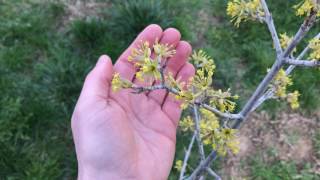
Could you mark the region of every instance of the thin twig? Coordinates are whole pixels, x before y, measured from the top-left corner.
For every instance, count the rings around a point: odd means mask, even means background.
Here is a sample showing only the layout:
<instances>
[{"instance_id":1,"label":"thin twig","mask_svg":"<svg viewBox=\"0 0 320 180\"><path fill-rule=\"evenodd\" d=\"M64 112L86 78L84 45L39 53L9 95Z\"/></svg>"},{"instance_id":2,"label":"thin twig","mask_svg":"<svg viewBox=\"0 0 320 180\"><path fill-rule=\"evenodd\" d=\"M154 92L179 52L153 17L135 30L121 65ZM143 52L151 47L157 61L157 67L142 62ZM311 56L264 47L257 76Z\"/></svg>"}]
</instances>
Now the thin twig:
<instances>
[{"instance_id":1,"label":"thin twig","mask_svg":"<svg viewBox=\"0 0 320 180\"><path fill-rule=\"evenodd\" d=\"M179 180L183 180L187 165L188 160L190 156L192 149L196 136L196 132L194 132L194 133L189 144L187 151L186 151L184 159L182 168L180 173Z\"/></svg>"},{"instance_id":2,"label":"thin twig","mask_svg":"<svg viewBox=\"0 0 320 180\"><path fill-rule=\"evenodd\" d=\"M304 49L299 55L296 59L298 60L302 59L305 55L310 49L309 45L304 48ZM286 70L286 75L288 75L293 71L296 66L294 65L290 65ZM319 37L320 36L320 32L319 34L315 37Z\"/></svg>"},{"instance_id":3,"label":"thin twig","mask_svg":"<svg viewBox=\"0 0 320 180\"><path fill-rule=\"evenodd\" d=\"M315 60L309 61L311 60L300 60L289 59L285 60L285 63L296 66L311 67L316 67L320 66L320 61Z\"/></svg>"},{"instance_id":4,"label":"thin twig","mask_svg":"<svg viewBox=\"0 0 320 180\"><path fill-rule=\"evenodd\" d=\"M217 109L210 106L206 104L200 104L200 106L216 114L221 117L229 119L240 119L244 117L240 114L234 114L228 113L224 113L218 110Z\"/></svg>"},{"instance_id":5,"label":"thin twig","mask_svg":"<svg viewBox=\"0 0 320 180\"><path fill-rule=\"evenodd\" d=\"M206 169L207 171L211 176L215 177L215 180L221 180L221 177L214 172L211 168L207 167Z\"/></svg>"},{"instance_id":6,"label":"thin twig","mask_svg":"<svg viewBox=\"0 0 320 180\"><path fill-rule=\"evenodd\" d=\"M200 156L201 160L201 162L204 161L205 157L204 149L203 146L200 134L200 118L199 114L198 105L194 105L193 108L194 115L195 121L195 126L196 138L198 146Z\"/></svg>"},{"instance_id":7,"label":"thin twig","mask_svg":"<svg viewBox=\"0 0 320 180\"><path fill-rule=\"evenodd\" d=\"M148 91L156 90L160 89L164 89L168 91L173 94L178 95L179 93L180 92L176 89L168 86L164 84L165 85L161 84L160 85L156 85L145 87L141 86L137 86L135 85L132 87L130 88L134 90L133 93L140 93ZM200 106L212 112L221 117L229 119L239 119L244 118L239 114L224 113L215 108L212 107L207 104L203 103L193 103Z\"/></svg>"},{"instance_id":8,"label":"thin twig","mask_svg":"<svg viewBox=\"0 0 320 180\"><path fill-rule=\"evenodd\" d=\"M206 170L206 167L209 167L211 163L211 162L215 160L217 156L216 155L216 151L212 151L202 163L200 163L190 176L186 179L189 180L194 180L198 177L199 177L200 174L202 174L202 172Z\"/></svg>"},{"instance_id":9,"label":"thin twig","mask_svg":"<svg viewBox=\"0 0 320 180\"><path fill-rule=\"evenodd\" d=\"M272 38L274 46L275 47L277 56L281 56L279 55L282 54L282 50L279 39L278 34L275 27L273 20L273 19L266 3L265 0L260 0L261 4L265 13L265 17L264 20L267 25L268 28Z\"/></svg>"},{"instance_id":10,"label":"thin twig","mask_svg":"<svg viewBox=\"0 0 320 180\"><path fill-rule=\"evenodd\" d=\"M134 90L133 93L138 93L136 94L148 91L156 90L161 89L166 89L166 86L160 84L160 85L149 86L147 87L133 85L133 86L130 88Z\"/></svg>"}]
</instances>

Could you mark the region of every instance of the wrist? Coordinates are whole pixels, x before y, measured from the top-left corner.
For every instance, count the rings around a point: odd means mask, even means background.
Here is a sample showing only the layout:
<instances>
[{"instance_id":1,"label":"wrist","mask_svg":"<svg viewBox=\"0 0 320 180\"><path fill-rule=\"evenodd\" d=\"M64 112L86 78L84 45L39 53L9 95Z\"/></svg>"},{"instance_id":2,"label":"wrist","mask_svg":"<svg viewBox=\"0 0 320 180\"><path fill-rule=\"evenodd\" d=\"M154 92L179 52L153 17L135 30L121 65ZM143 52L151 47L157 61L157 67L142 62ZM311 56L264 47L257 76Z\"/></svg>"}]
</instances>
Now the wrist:
<instances>
[{"instance_id":1,"label":"wrist","mask_svg":"<svg viewBox=\"0 0 320 180\"><path fill-rule=\"evenodd\" d=\"M100 180L104 179L105 180L112 178L109 174L102 171L95 170L91 168L79 168L78 173L78 180L88 180L93 179Z\"/></svg>"},{"instance_id":2,"label":"wrist","mask_svg":"<svg viewBox=\"0 0 320 180\"><path fill-rule=\"evenodd\" d=\"M137 178L133 177L130 177L124 176L118 173L112 172L114 173L103 171L104 170L99 170L92 168L79 168L78 175L78 180L93 180L91 179L98 180L111 180L115 179L120 180L134 180Z\"/></svg>"}]
</instances>

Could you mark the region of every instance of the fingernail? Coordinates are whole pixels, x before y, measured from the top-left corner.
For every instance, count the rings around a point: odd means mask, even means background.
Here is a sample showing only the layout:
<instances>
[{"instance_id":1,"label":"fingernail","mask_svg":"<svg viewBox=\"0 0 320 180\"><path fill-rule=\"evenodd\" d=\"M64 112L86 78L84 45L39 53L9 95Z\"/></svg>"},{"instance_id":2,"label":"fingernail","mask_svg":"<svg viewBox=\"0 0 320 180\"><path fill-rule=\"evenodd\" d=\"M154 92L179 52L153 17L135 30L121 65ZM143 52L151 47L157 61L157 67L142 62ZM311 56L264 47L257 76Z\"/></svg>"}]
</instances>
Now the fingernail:
<instances>
[{"instance_id":1,"label":"fingernail","mask_svg":"<svg viewBox=\"0 0 320 180\"><path fill-rule=\"evenodd\" d=\"M109 57L107 55L103 55L101 56L100 57L98 61L97 60L96 66L100 66L100 65L105 63L105 61L106 63Z\"/></svg>"}]
</instances>

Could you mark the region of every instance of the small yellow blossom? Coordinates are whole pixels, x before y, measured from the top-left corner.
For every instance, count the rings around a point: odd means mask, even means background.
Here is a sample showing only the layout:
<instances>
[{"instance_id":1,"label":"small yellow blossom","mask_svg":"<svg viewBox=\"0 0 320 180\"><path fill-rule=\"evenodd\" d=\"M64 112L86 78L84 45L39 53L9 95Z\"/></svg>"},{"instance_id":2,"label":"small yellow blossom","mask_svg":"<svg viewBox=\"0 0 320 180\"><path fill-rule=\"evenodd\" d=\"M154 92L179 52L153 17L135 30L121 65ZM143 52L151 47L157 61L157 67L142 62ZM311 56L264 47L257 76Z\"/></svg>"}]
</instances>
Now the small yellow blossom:
<instances>
[{"instance_id":1,"label":"small yellow blossom","mask_svg":"<svg viewBox=\"0 0 320 180\"><path fill-rule=\"evenodd\" d=\"M194 129L194 123L193 119L189 116L188 116L184 118L180 121L179 125L182 131L186 131L190 130L193 131Z\"/></svg>"},{"instance_id":2,"label":"small yellow blossom","mask_svg":"<svg viewBox=\"0 0 320 180\"><path fill-rule=\"evenodd\" d=\"M182 109L186 109L189 104L190 103L194 101L195 97L193 93L191 91L187 90L181 90L175 97L177 98L175 99L182 101L181 106Z\"/></svg>"},{"instance_id":3,"label":"small yellow blossom","mask_svg":"<svg viewBox=\"0 0 320 180\"><path fill-rule=\"evenodd\" d=\"M311 50L311 52L309 58L313 60L320 60L320 40L319 38L315 38L311 40L309 46Z\"/></svg>"},{"instance_id":4,"label":"small yellow blossom","mask_svg":"<svg viewBox=\"0 0 320 180\"><path fill-rule=\"evenodd\" d=\"M191 58L196 66L199 68L202 68L205 69L203 70L208 72L208 76L212 76L216 67L214 63L214 60L209 56L202 50L198 50L200 51L196 51L192 54Z\"/></svg>"},{"instance_id":5,"label":"small yellow blossom","mask_svg":"<svg viewBox=\"0 0 320 180\"><path fill-rule=\"evenodd\" d=\"M136 78L140 80L141 81L143 81L147 79L151 80L155 80L160 79L161 75L158 66L158 62L149 58L145 58L143 62L143 63L138 64L141 65L140 68L140 69L136 74Z\"/></svg>"},{"instance_id":6,"label":"small yellow blossom","mask_svg":"<svg viewBox=\"0 0 320 180\"><path fill-rule=\"evenodd\" d=\"M202 119L206 120L207 121L215 120L218 121L218 118L217 117L213 112L203 108L201 108L200 111ZM220 126L216 127L217 128Z\"/></svg>"},{"instance_id":7,"label":"small yellow blossom","mask_svg":"<svg viewBox=\"0 0 320 180\"><path fill-rule=\"evenodd\" d=\"M227 141L226 143L226 147L227 145L228 149L230 149L233 154L237 154L238 153L240 149L239 146L240 142L237 140L233 140L231 141Z\"/></svg>"},{"instance_id":8,"label":"small yellow blossom","mask_svg":"<svg viewBox=\"0 0 320 180\"><path fill-rule=\"evenodd\" d=\"M181 103L181 107L182 109L186 109L190 103L192 103L196 97L194 93L192 93L191 89L191 85L192 77L188 82L180 81L180 78L175 79L172 74L173 73L167 73L169 74L165 76L166 81L166 85L175 89L178 91L177 94L172 94L174 98L180 101Z\"/></svg>"},{"instance_id":9,"label":"small yellow blossom","mask_svg":"<svg viewBox=\"0 0 320 180\"><path fill-rule=\"evenodd\" d=\"M137 62L144 61L145 58L149 58L151 55L151 50L149 46L150 46L148 41L144 41L146 42L142 42L142 44L140 44L137 48L133 48L130 55L129 54L128 61L135 61Z\"/></svg>"},{"instance_id":10,"label":"small yellow blossom","mask_svg":"<svg viewBox=\"0 0 320 180\"><path fill-rule=\"evenodd\" d=\"M125 79L121 79L120 75L119 73L115 73L113 76L112 83L111 81L112 86L112 90L115 92L116 92L123 88L131 88L133 84L129 81Z\"/></svg>"},{"instance_id":11,"label":"small yellow blossom","mask_svg":"<svg viewBox=\"0 0 320 180\"><path fill-rule=\"evenodd\" d=\"M219 122L219 121L214 119L212 120L202 120L200 123L200 129L202 129L204 131L213 131L219 128L220 127Z\"/></svg>"},{"instance_id":12,"label":"small yellow blossom","mask_svg":"<svg viewBox=\"0 0 320 180\"><path fill-rule=\"evenodd\" d=\"M239 142L236 138L236 134L237 130L229 128L224 128L221 130L221 134L218 148L217 149L218 154L222 155L223 157L227 152L229 149L233 154L237 154L239 151Z\"/></svg>"},{"instance_id":13,"label":"small yellow blossom","mask_svg":"<svg viewBox=\"0 0 320 180\"><path fill-rule=\"evenodd\" d=\"M217 151L219 155L225 155L229 149L233 154L235 154L239 151L238 142L236 139L236 134L237 130L228 128L225 128L221 127L218 119L215 115L214 113L205 109L201 108L200 110L201 114L200 129L200 136L202 140L204 145L210 145L213 149Z\"/></svg>"},{"instance_id":14,"label":"small yellow blossom","mask_svg":"<svg viewBox=\"0 0 320 180\"><path fill-rule=\"evenodd\" d=\"M165 76L166 85L167 83L168 87L171 87L175 89L179 90L184 88L186 83L184 82L180 82L180 81L179 77L178 79L175 79L175 78L172 73L173 72L170 72L166 75Z\"/></svg>"},{"instance_id":15,"label":"small yellow blossom","mask_svg":"<svg viewBox=\"0 0 320 180\"><path fill-rule=\"evenodd\" d=\"M285 33L281 34L280 35L280 44L282 49L286 49L291 42L293 38L294 37L290 37ZM293 51L294 52L296 51L296 47Z\"/></svg>"},{"instance_id":16,"label":"small yellow blossom","mask_svg":"<svg viewBox=\"0 0 320 180\"><path fill-rule=\"evenodd\" d=\"M264 16L264 12L260 2L260 0L231 0L233 1L229 1L227 7L227 13L232 19L231 21L238 27L241 22L241 21L254 20L260 19L260 18Z\"/></svg>"},{"instance_id":17,"label":"small yellow blossom","mask_svg":"<svg viewBox=\"0 0 320 180\"><path fill-rule=\"evenodd\" d=\"M128 61L133 62L138 71L136 74L136 78L141 81L150 80L148 81L153 82L153 80L157 80L160 79L161 75L160 70L161 66L161 62L165 59L173 56L176 52L173 48L173 47L167 44L161 44L157 41L151 48L149 43L150 42L146 41L140 44L137 48L132 49L132 51L129 57L128 56ZM153 59L151 56L152 49L153 49L155 53L155 57Z\"/></svg>"},{"instance_id":18,"label":"small yellow blossom","mask_svg":"<svg viewBox=\"0 0 320 180\"><path fill-rule=\"evenodd\" d=\"M195 51L192 55L191 58L196 67L199 68L196 72L196 74L193 78L192 80L192 84L194 87L196 92L202 93L206 93L204 92L211 87L212 83L212 78L216 67L212 58L205 53L204 51L200 50L199 51Z\"/></svg>"},{"instance_id":19,"label":"small yellow blossom","mask_svg":"<svg viewBox=\"0 0 320 180\"><path fill-rule=\"evenodd\" d=\"M292 81L289 75L288 77L283 69L281 69L275 77L273 83L272 81L272 85L275 89L275 93L277 97L284 98L286 97L287 86L288 86L292 85Z\"/></svg>"},{"instance_id":20,"label":"small yellow blossom","mask_svg":"<svg viewBox=\"0 0 320 180\"><path fill-rule=\"evenodd\" d=\"M287 96L287 101L289 102L292 109L296 109L299 108L300 104L299 106L298 98L300 95L298 91L294 91L293 93L289 93Z\"/></svg>"},{"instance_id":21,"label":"small yellow blossom","mask_svg":"<svg viewBox=\"0 0 320 180\"><path fill-rule=\"evenodd\" d=\"M275 77L272 83L271 82L271 86L275 91L275 96L279 98L287 100L287 101L290 105L292 109L295 109L299 107L298 97L300 96L299 92L297 91L292 92L294 93L287 93L287 87L291 85L292 85L292 81L291 77L286 75L285 71L282 68Z\"/></svg>"},{"instance_id":22,"label":"small yellow blossom","mask_svg":"<svg viewBox=\"0 0 320 180\"><path fill-rule=\"evenodd\" d=\"M119 73L115 73L117 74L114 74L112 81L112 90L115 92L121 89L121 81Z\"/></svg>"},{"instance_id":23,"label":"small yellow blossom","mask_svg":"<svg viewBox=\"0 0 320 180\"><path fill-rule=\"evenodd\" d=\"M176 50L174 50L172 45L164 44L160 44L157 40L156 42L153 46L153 48L155 55L161 58L162 59L166 59L172 57L176 52Z\"/></svg>"},{"instance_id":24,"label":"small yellow blossom","mask_svg":"<svg viewBox=\"0 0 320 180\"><path fill-rule=\"evenodd\" d=\"M204 120L200 121L200 135L202 140L205 146L206 145L210 145L214 148L215 147L217 147L217 142L218 142L220 137L219 130L219 124L218 120L213 120L207 121Z\"/></svg>"},{"instance_id":25,"label":"small yellow blossom","mask_svg":"<svg viewBox=\"0 0 320 180\"><path fill-rule=\"evenodd\" d=\"M209 128L204 128L206 129L201 129L201 134L201 135L204 145L211 145L212 148L217 151L218 154L222 156L226 155L226 153L230 150L233 154L237 154L239 151L239 142L236 138L236 137L235 133L238 132L234 129L226 128L221 128L215 129L210 131L210 133L206 130ZM206 131L204 132L202 132L202 131Z\"/></svg>"},{"instance_id":26,"label":"small yellow blossom","mask_svg":"<svg viewBox=\"0 0 320 180\"><path fill-rule=\"evenodd\" d=\"M303 1L293 7L296 9L296 15L299 16L308 15L306 16L310 15L310 13L313 8L318 11L317 16L320 16L320 6L319 2L316 2L319 0L303 0Z\"/></svg>"},{"instance_id":27,"label":"small yellow blossom","mask_svg":"<svg viewBox=\"0 0 320 180\"><path fill-rule=\"evenodd\" d=\"M235 133L238 132L234 129L229 128L226 128L222 129L222 137L221 135L222 139L229 140L235 138Z\"/></svg>"},{"instance_id":28,"label":"small yellow blossom","mask_svg":"<svg viewBox=\"0 0 320 180\"><path fill-rule=\"evenodd\" d=\"M229 89L226 91L225 92L220 89L218 90L209 90L207 93L209 97L211 97L210 101L210 105L211 105L218 108L220 111L225 112L232 112L235 110L236 104L235 102L231 101L231 99L238 99L239 97L238 95L232 96Z\"/></svg>"},{"instance_id":29,"label":"small yellow blossom","mask_svg":"<svg viewBox=\"0 0 320 180\"><path fill-rule=\"evenodd\" d=\"M175 164L174 168L178 171L180 172L182 168L182 164L183 164L182 160L177 160L175 163Z\"/></svg>"},{"instance_id":30,"label":"small yellow blossom","mask_svg":"<svg viewBox=\"0 0 320 180\"><path fill-rule=\"evenodd\" d=\"M201 68L196 71L196 74L193 79L193 85L198 89L201 91L204 91L211 87L212 81L212 76L208 76L204 70L204 69Z\"/></svg>"}]
</instances>

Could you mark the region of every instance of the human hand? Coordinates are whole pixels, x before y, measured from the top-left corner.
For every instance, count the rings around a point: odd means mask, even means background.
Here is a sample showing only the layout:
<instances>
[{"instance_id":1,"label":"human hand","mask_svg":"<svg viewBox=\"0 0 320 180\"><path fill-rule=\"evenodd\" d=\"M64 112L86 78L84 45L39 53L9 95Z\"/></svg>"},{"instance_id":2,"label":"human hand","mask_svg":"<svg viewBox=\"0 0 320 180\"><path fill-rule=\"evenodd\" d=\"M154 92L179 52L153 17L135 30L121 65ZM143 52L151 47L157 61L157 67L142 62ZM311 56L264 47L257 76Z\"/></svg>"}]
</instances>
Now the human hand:
<instances>
[{"instance_id":1,"label":"human hand","mask_svg":"<svg viewBox=\"0 0 320 180\"><path fill-rule=\"evenodd\" d=\"M135 83L142 84L135 79L135 67L127 59L131 52L131 49L137 47L141 41L148 41L151 47L156 40L160 38L160 43L173 45L176 49L176 54L168 60L167 70L173 73L174 76L179 77L182 81L186 81L195 74L194 67L186 61L192 50L190 44L184 41L180 41L180 34L177 30L170 28L164 31L157 25L150 25L143 30L129 47L119 58L113 68L110 58L105 55L101 56L93 70L87 75L84 85L73 114L71 123L78 161L78 179L133 179L146 180L167 179L173 163L176 141L176 129L181 114L180 103L176 101L173 97L167 95L166 90L156 90L149 93L134 94L128 89L116 93L111 91L111 81L114 72L118 72L122 78L125 78Z\"/></svg>"}]
</instances>

